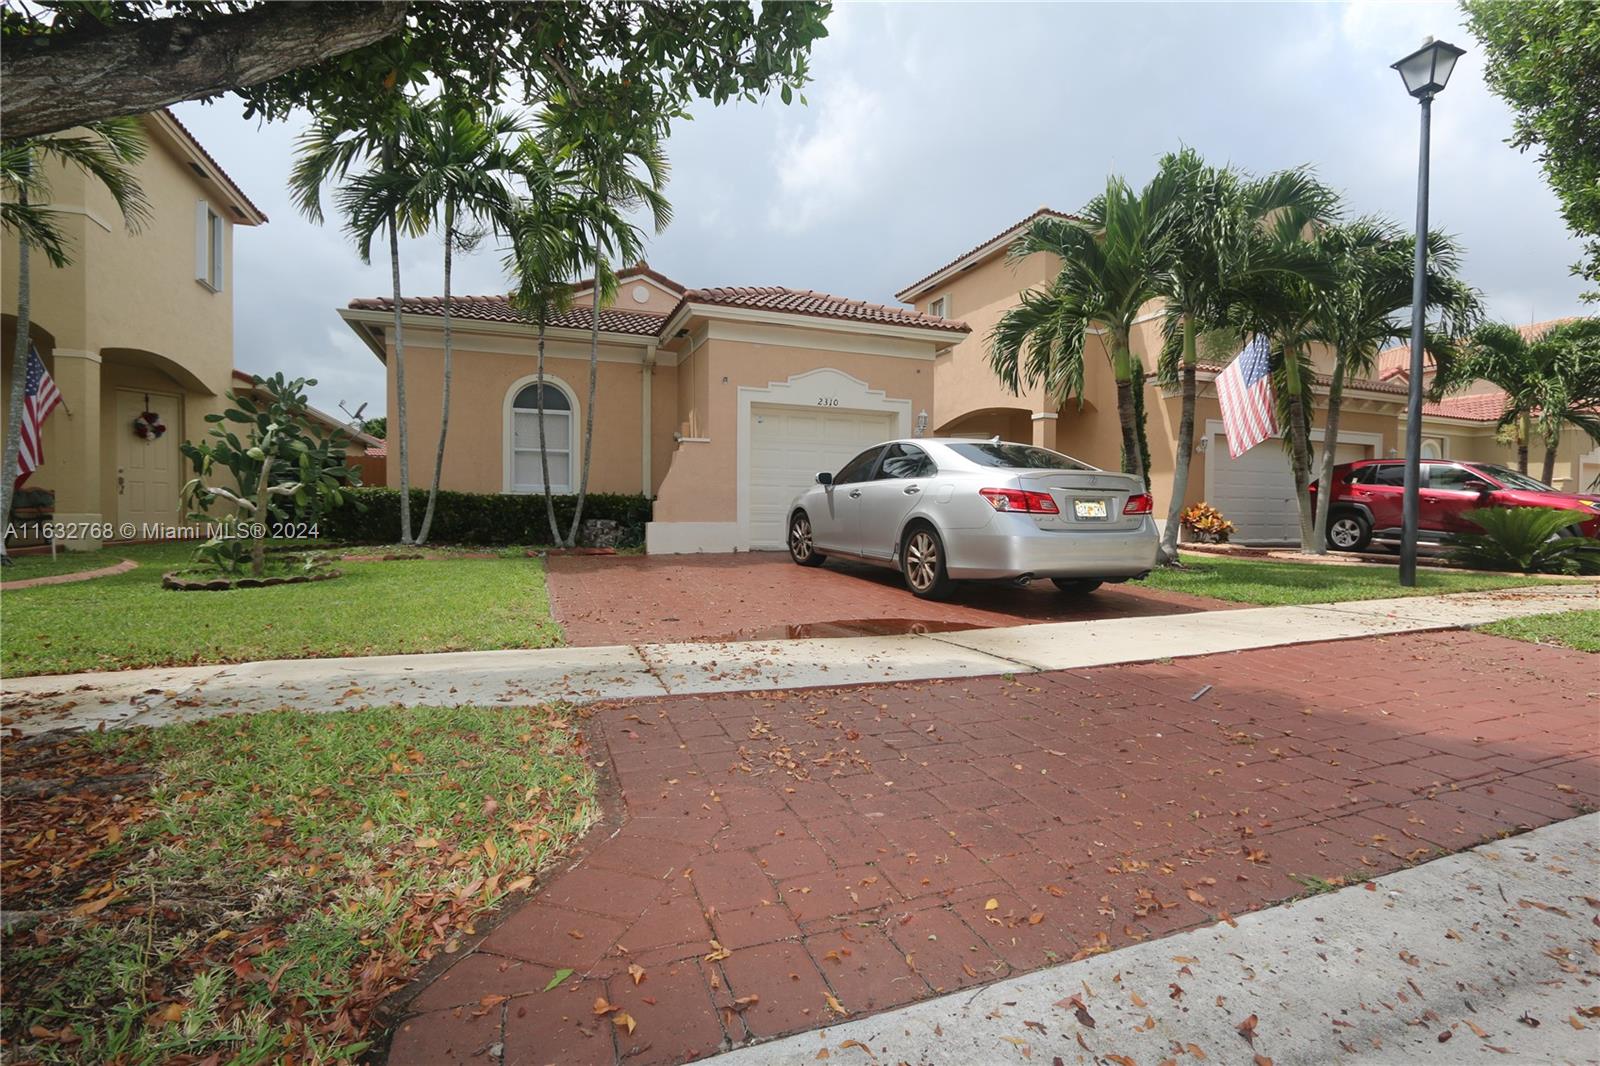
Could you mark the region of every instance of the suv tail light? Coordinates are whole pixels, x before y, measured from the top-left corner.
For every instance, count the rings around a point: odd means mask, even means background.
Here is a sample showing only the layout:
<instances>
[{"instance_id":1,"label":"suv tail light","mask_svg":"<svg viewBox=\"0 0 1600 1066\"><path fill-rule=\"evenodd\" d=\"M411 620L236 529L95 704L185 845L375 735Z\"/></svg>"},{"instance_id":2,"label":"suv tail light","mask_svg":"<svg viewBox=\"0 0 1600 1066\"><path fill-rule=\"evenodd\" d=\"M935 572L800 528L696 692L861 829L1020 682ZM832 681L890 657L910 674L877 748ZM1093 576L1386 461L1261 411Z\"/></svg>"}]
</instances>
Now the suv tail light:
<instances>
[{"instance_id":1,"label":"suv tail light","mask_svg":"<svg viewBox=\"0 0 1600 1066\"><path fill-rule=\"evenodd\" d=\"M1127 500L1123 511L1123 515L1143 515L1153 513L1153 497L1145 493L1130 495Z\"/></svg>"},{"instance_id":2,"label":"suv tail light","mask_svg":"<svg viewBox=\"0 0 1600 1066\"><path fill-rule=\"evenodd\" d=\"M996 511L1041 514L1059 514L1059 509L1049 493L1016 489L994 488L984 488L978 492Z\"/></svg>"}]
</instances>

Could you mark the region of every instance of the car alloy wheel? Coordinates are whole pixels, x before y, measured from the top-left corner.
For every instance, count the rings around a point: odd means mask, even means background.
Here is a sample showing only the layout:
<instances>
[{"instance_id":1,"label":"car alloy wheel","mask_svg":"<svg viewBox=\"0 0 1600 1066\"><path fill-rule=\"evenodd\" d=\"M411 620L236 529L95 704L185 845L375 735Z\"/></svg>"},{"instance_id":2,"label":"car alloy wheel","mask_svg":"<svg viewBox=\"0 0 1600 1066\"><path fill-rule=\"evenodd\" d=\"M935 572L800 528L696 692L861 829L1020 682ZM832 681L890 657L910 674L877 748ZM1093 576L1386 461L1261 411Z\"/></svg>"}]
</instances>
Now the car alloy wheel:
<instances>
[{"instance_id":1,"label":"car alloy wheel","mask_svg":"<svg viewBox=\"0 0 1600 1066\"><path fill-rule=\"evenodd\" d=\"M794 517L789 534L789 546L793 560L804 565L814 556L814 549L811 526L807 515L801 514Z\"/></svg>"},{"instance_id":2,"label":"car alloy wheel","mask_svg":"<svg viewBox=\"0 0 1600 1066\"><path fill-rule=\"evenodd\" d=\"M1329 526L1328 533L1330 541L1337 547L1344 550L1353 550L1360 542L1364 533L1360 521L1354 518L1346 516L1335 519Z\"/></svg>"},{"instance_id":3,"label":"car alloy wheel","mask_svg":"<svg viewBox=\"0 0 1600 1066\"><path fill-rule=\"evenodd\" d=\"M938 578L940 563L938 542L928 530L917 530L908 538L906 546L905 573L907 581L916 592L926 592L934 586Z\"/></svg>"}]
</instances>

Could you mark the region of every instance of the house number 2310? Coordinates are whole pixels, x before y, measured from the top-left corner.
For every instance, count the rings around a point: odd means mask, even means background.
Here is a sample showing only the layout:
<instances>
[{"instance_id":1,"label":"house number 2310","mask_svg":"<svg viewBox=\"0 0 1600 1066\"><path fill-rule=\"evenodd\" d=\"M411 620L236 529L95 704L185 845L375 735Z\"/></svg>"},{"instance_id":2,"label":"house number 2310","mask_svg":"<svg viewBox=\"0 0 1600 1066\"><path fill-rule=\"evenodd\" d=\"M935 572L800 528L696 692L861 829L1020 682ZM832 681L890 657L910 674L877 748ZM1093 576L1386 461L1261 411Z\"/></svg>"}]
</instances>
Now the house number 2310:
<instances>
[{"instance_id":1,"label":"house number 2310","mask_svg":"<svg viewBox=\"0 0 1600 1066\"><path fill-rule=\"evenodd\" d=\"M831 407L839 407L839 399L836 397L818 397L816 406Z\"/></svg>"}]
</instances>

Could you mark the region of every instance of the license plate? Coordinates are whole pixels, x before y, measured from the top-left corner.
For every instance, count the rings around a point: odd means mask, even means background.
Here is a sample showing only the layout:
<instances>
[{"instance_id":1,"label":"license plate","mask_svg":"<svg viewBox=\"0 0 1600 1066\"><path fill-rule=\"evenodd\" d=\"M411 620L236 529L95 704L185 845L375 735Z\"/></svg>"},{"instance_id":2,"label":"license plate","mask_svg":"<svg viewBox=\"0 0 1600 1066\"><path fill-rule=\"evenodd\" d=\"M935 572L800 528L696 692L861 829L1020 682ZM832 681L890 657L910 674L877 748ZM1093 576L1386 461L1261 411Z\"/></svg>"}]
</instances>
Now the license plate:
<instances>
[{"instance_id":1,"label":"license plate","mask_svg":"<svg viewBox=\"0 0 1600 1066\"><path fill-rule=\"evenodd\" d=\"M1075 516L1079 519L1103 519L1107 517L1107 502L1102 499L1086 500L1080 499L1074 501Z\"/></svg>"}]
</instances>

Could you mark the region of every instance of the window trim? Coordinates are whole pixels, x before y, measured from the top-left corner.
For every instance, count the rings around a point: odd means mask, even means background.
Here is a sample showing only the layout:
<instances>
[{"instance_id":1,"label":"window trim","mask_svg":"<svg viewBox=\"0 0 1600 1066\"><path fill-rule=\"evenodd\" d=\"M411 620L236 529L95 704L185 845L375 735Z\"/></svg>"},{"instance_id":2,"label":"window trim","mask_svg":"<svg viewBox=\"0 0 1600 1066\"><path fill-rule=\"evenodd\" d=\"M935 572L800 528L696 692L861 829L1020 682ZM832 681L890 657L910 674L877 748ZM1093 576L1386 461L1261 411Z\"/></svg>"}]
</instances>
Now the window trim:
<instances>
[{"instance_id":1,"label":"window trim","mask_svg":"<svg viewBox=\"0 0 1600 1066\"><path fill-rule=\"evenodd\" d=\"M503 444L502 455L502 492L507 494L530 495L544 492L544 486L522 487L515 484L515 456L514 411L534 411L536 408L515 408L516 396L526 387L541 382L540 374L530 374L522 377L513 382L507 390L503 402L502 425ZM581 470L580 407L576 392L565 380L546 373L542 379L543 383L557 389L566 396L571 409L564 413L569 417L568 484L556 483L550 487L555 494L569 494L573 491L572 482ZM538 455L538 448L519 450Z\"/></svg>"},{"instance_id":2,"label":"window trim","mask_svg":"<svg viewBox=\"0 0 1600 1066\"><path fill-rule=\"evenodd\" d=\"M926 313L932 316L946 319L950 318L950 294L946 292L930 299L928 303L928 309ZM938 310L935 310L936 305L941 305Z\"/></svg>"},{"instance_id":3,"label":"window trim","mask_svg":"<svg viewBox=\"0 0 1600 1066\"><path fill-rule=\"evenodd\" d=\"M224 217L207 201L202 199L196 202L195 263L195 278L198 284L213 294L224 291L226 278L226 234Z\"/></svg>"}]
</instances>

